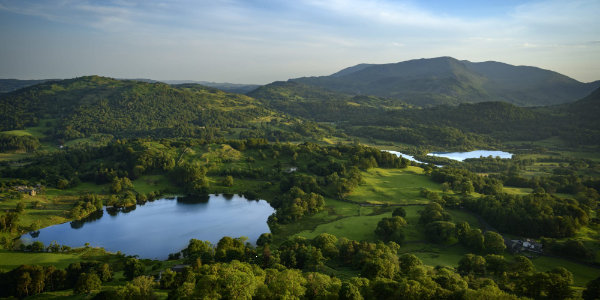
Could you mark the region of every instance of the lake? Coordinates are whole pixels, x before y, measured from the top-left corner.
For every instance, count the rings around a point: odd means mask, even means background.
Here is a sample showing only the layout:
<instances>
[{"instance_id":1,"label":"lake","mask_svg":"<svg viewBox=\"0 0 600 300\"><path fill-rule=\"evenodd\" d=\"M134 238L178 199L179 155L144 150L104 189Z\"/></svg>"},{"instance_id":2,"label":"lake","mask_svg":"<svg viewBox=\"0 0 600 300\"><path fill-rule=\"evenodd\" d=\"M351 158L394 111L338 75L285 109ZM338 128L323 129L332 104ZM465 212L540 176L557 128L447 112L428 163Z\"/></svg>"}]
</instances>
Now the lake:
<instances>
[{"instance_id":1,"label":"lake","mask_svg":"<svg viewBox=\"0 0 600 300\"><path fill-rule=\"evenodd\" d=\"M502 151L480 150L474 150L476 151L464 152L435 152L427 154L433 156L443 157L459 161L462 161L469 158L476 158L492 156L493 157L499 157L505 159L511 159L513 154L506 152Z\"/></svg>"},{"instance_id":2,"label":"lake","mask_svg":"<svg viewBox=\"0 0 600 300\"><path fill-rule=\"evenodd\" d=\"M35 233L27 234L21 237L24 242L42 241L47 247L52 241L73 247L80 247L88 243L94 247L102 247L111 252L121 252L130 255L138 255L142 258L159 259L166 259L169 253L175 253L185 248L191 238L209 241L215 245L224 236L238 237L243 236L248 237L248 242L254 243L262 233L270 232L267 222L268 217L275 211L265 200L251 200L235 195L210 195L203 199L186 197L179 197L172 199L159 199L136 207L127 211L116 211L111 208L100 211L83 220L65 223L44 228Z\"/></svg>"}]
</instances>

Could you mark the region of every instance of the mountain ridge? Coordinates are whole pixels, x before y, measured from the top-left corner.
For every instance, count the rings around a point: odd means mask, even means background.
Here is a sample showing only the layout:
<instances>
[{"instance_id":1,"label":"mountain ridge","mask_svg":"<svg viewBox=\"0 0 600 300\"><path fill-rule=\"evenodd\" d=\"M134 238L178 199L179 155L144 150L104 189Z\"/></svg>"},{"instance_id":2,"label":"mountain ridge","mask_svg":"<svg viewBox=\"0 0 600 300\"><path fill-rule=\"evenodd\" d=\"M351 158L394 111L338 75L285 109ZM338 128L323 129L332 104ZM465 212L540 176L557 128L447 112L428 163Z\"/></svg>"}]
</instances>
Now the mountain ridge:
<instances>
[{"instance_id":1,"label":"mountain ridge","mask_svg":"<svg viewBox=\"0 0 600 300\"><path fill-rule=\"evenodd\" d=\"M294 78L289 80L326 89L331 91L354 95L368 95L392 98L397 98L407 103L424 106L430 105L486 102L491 101L500 101L512 103L521 106L544 106L572 102L585 96L600 85L600 81L584 83L553 71L531 66L516 66L496 61L474 62L447 57L436 57L438 58L418 59L386 64L360 64L346 68L327 76Z\"/></svg>"}]
</instances>

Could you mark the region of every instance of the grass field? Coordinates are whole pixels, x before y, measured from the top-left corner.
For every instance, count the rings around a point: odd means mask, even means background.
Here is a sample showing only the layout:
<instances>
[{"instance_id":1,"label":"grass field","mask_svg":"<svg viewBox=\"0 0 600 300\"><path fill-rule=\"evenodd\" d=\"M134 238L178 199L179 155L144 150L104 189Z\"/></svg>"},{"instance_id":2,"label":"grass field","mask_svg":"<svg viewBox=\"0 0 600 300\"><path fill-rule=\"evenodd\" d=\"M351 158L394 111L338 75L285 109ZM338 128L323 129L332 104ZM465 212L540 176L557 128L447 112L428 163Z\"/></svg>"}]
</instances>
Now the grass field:
<instances>
[{"instance_id":1,"label":"grass field","mask_svg":"<svg viewBox=\"0 0 600 300\"><path fill-rule=\"evenodd\" d=\"M573 273L574 281L575 285L581 286L585 286L586 283L600 276L600 269L591 267L559 258L541 256L536 258L532 259L537 271L548 271L558 267L563 267Z\"/></svg>"},{"instance_id":2,"label":"grass field","mask_svg":"<svg viewBox=\"0 0 600 300\"><path fill-rule=\"evenodd\" d=\"M0 132L2 134L12 135L17 136L32 136L32 135L29 131L25 130L9 130L11 131L6 131Z\"/></svg>"},{"instance_id":3,"label":"grass field","mask_svg":"<svg viewBox=\"0 0 600 300\"><path fill-rule=\"evenodd\" d=\"M427 176L423 175L423 170L418 167L410 166L405 169L387 169L375 168L363 173L363 177L364 183L359 186L347 199L357 202L377 204L422 204L430 202L425 197L421 196L420 191L424 188L434 192L441 192L441 185L430 180Z\"/></svg>"},{"instance_id":4,"label":"grass field","mask_svg":"<svg viewBox=\"0 0 600 300\"><path fill-rule=\"evenodd\" d=\"M134 186L135 191L139 193L147 194L151 192L173 190L173 185L170 183L168 178L164 175L145 175L137 179L132 182Z\"/></svg>"},{"instance_id":5,"label":"grass field","mask_svg":"<svg viewBox=\"0 0 600 300\"><path fill-rule=\"evenodd\" d=\"M534 190L530 188L529 188L507 187L506 185L504 188L503 186L503 192L508 194L517 195L523 195L531 193Z\"/></svg>"},{"instance_id":6,"label":"grass field","mask_svg":"<svg viewBox=\"0 0 600 300\"><path fill-rule=\"evenodd\" d=\"M0 250L0 270L7 271L24 264L33 264L45 266L53 265L59 268L66 268L71 263L82 260L79 254L46 253L31 253L15 252L3 250Z\"/></svg>"},{"instance_id":7,"label":"grass field","mask_svg":"<svg viewBox=\"0 0 600 300\"><path fill-rule=\"evenodd\" d=\"M44 253L22 252L17 252L5 250L0 250L0 271L7 271L15 268L23 264L48 266L53 265L59 268L65 268L72 263L86 260L89 261L111 261L116 259L114 255L109 254L102 249L98 248L79 248L67 253Z\"/></svg>"},{"instance_id":8,"label":"grass field","mask_svg":"<svg viewBox=\"0 0 600 300\"><path fill-rule=\"evenodd\" d=\"M369 216L370 215L347 217L317 226L313 231L306 230L297 234L301 236L312 239L322 233L327 233L332 234L338 237L345 237L352 240L375 242L376 238L374 232L378 222L384 217L389 217L392 213L387 213L385 214Z\"/></svg>"}]
</instances>

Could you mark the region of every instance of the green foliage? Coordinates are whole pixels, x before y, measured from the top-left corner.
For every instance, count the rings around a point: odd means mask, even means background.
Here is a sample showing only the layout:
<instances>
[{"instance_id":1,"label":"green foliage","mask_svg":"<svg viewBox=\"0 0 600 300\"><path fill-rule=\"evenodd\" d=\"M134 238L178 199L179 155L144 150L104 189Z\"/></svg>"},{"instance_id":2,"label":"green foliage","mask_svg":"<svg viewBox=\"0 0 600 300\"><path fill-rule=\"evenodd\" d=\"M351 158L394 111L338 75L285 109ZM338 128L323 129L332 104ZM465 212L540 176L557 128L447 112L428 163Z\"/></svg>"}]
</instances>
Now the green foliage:
<instances>
[{"instance_id":1,"label":"green foliage","mask_svg":"<svg viewBox=\"0 0 600 300\"><path fill-rule=\"evenodd\" d=\"M497 228L503 231L525 236L537 237L541 236L554 237L566 237L571 236L582 226L588 223L589 217L585 210L580 207L577 201L566 199L562 199L552 195L546 194L531 194L523 196L502 194L501 195L489 196L465 201L465 205L470 209L480 214L487 220Z\"/></svg>"},{"instance_id":2,"label":"green foliage","mask_svg":"<svg viewBox=\"0 0 600 300\"><path fill-rule=\"evenodd\" d=\"M21 136L0 133L0 152L15 151L20 151L31 152L39 148L41 145L38 139L32 136L25 135Z\"/></svg>"},{"instance_id":3,"label":"green foliage","mask_svg":"<svg viewBox=\"0 0 600 300\"><path fill-rule=\"evenodd\" d=\"M270 218L270 220L276 220L282 223L288 223L299 219L303 216L313 214L323 209L325 204L325 201L322 195L312 192L306 193L297 186L293 186L290 190L283 194L278 202L281 203L274 217L276 219Z\"/></svg>"},{"instance_id":4,"label":"green foliage","mask_svg":"<svg viewBox=\"0 0 600 300\"><path fill-rule=\"evenodd\" d=\"M429 223L425 227L425 232L428 239L435 243L445 243L451 241L455 236L455 224L451 222L443 221L434 221Z\"/></svg>"},{"instance_id":5,"label":"green foliage","mask_svg":"<svg viewBox=\"0 0 600 300\"><path fill-rule=\"evenodd\" d=\"M214 260L215 253L211 243L207 241L202 241L195 239L191 239L188 245L182 252L183 256L186 260L186 261L190 262L194 261L199 258L204 262L210 262Z\"/></svg>"},{"instance_id":6,"label":"green foliage","mask_svg":"<svg viewBox=\"0 0 600 300\"><path fill-rule=\"evenodd\" d=\"M18 229L19 217L19 213L15 212L7 212L7 213L0 215L0 231L5 232L13 232L17 230Z\"/></svg>"},{"instance_id":7,"label":"green foliage","mask_svg":"<svg viewBox=\"0 0 600 300\"><path fill-rule=\"evenodd\" d=\"M402 217L398 216L394 216L390 218L383 218L377 225L375 230L375 234L384 241L387 242L392 241L396 243L400 244L404 241L405 235L403 229L407 223Z\"/></svg>"},{"instance_id":8,"label":"green foliage","mask_svg":"<svg viewBox=\"0 0 600 300\"><path fill-rule=\"evenodd\" d=\"M484 235L484 247L486 252L492 254L502 254L506 248L503 237L499 234L496 232L490 231L486 231Z\"/></svg>"},{"instance_id":9,"label":"green foliage","mask_svg":"<svg viewBox=\"0 0 600 300\"><path fill-rule=\"evenodd\" d=\"M399 207L393 210L392 215L393 217L398 216L403 218L406 217L406 212L404 208L403 207Z\"/></svg>"},{"instance_id":10,"label":"green foliage","mask_svg":"<svg viewBox=\"0 0 600 300\"><path fill-rule=\"evenodd\" d=\"M583 299L587 300L596 299L600 298L600 277L597 278L591 281L586 284L586 288L583 292L582 295Z\"/></svg>"},{"instance_id":11,"label":"green foliage","mask_svg":"<svg viewBox=\"0 0 600 300\"><path fill-rule=\"evenodd\" d=\"M77 282L74 288L74 292L77 294L81 294L93 292L91 291L96 290L100 289L101 285L101 281L99 277L94 273L87 274L85 273L81 273Z\"/></svg>"},{"instance_id":12,"label":"green foliage","mask_svg":"<svg viewBox=\"0 0 600 300\"><path fill-rule=\"evenodd\" d=\"M263 246L267 244L271 244L272 242L272 234L270 233L264 233L260 235L256 242L256 245L259 246Z\"/></svg>"},{"instance_id":13,"label":"green foliage","mask_svg":"<svg viewBox=\"0 0 600 300\"><path fill-rule=\"evenodd\" d=\"M223 181L223 185L227 187L229 187L233 186L234 182L234 180L232 176L226 176Z\"/></svg>"},{"instance_id":14,"label":"green foliage","mask_svg":"<svg viewBox=\"0 0 600 300\"><path fill-rule=\"evenodd\" d=\"M69 217L75 219L80 219L93 213L97 211L101 211L103 208L103 200L96 195L90 194L80 196L78 200L73 207L69 212Z\"/></svg>"},{"instance_id":15,"label":"green foliage","mask_svg":"<svg viewBox=\"0 0 600 300\"><path fill-rule=\"evenodd\" d=\"M435 202L433 202L425 206L424 210L420 211L419 223L423 224L427 224L436 221L449 221L452 217L446 212L445 212L441 205Z\"/></svg>"},{"instance_id":16,"label":"green foliage","mask_svg":"<svg viewBox=\"0 0 600 300\"><path fill-rule=\"evenodd\" d=\"M139 260L134 258L130 258L125 262L124 269L124 275L128 280L132 280L132 279L141 275L145 272L145 266Z\"/></svg>"},{"instance_id":17,"label":"green foliage","mask_svg":"<svg viewBox=\"0 0 600 300\"><path fill-rule=\"evenodd\" d=\"M91 76L42 84L7 94L2 97L5 108L0 129L14 129L37 124L40 115L62 117L63 121L59 125L57 134L68 139L77 138L97 133L107 133L120 136L142 135L161 136L192 136L201 137L214 136L216 131L209 128L246 127L251 120L269 115L268 111L255 105L255 101L248 97L226 93L213 89L197 87L193 89L172 87L161 83L145 83L137 81L127 81Z\"/></svg>"}]
</instances>

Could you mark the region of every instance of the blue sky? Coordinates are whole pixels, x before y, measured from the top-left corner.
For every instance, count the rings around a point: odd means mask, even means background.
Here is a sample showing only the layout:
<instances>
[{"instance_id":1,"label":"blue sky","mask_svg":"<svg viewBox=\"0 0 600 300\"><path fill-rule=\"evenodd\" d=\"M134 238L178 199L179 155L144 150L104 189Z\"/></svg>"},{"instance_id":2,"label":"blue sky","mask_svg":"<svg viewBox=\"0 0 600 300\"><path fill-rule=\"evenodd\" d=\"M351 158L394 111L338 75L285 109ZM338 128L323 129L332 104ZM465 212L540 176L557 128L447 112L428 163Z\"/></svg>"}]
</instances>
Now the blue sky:
<instances>
[{"instance_id":1,"label":"blue sky","mask_svg":"<svg viewBox=\"0 0 600 300\"><path fill-rule=\"evenodd\" d=\"M553 70L585 82L600 79L600 0L546 1L502 0L477 1L357 0L304 0L286 1L264 0L176 0L168 1L136 0L0 0L0 78L66 78L94 74L122 78L181 79L247 83L264 83L302 76L327 75L359 63L388 63L420 58L447 56L473 61L495 60L517 65L531 65Z\"/></svg>"}]
</instances>

